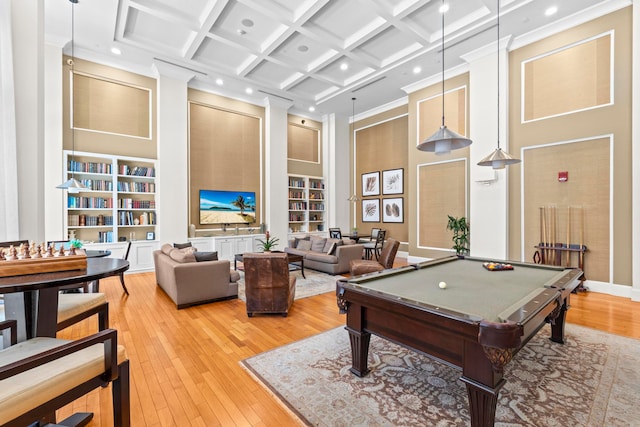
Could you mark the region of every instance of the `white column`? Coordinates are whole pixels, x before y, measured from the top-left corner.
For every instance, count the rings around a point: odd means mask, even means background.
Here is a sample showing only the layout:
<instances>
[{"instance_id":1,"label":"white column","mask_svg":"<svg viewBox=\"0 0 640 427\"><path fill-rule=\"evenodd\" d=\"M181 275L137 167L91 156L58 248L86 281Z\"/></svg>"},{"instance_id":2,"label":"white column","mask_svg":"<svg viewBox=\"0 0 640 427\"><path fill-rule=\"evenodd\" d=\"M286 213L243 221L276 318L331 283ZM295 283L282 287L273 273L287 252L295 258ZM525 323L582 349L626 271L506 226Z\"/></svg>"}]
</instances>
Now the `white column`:
<instances>
[{"instance_id":1,"label":"white column","mask_svg":"<svg viewBox=\"0 0 640 427\"><path fill-rule=\"evenodd\" d=\"M17 174L16 119L15 103L12 28L11 9L11 2L2 0L0 4L0 241L18 240L19 224Z\"/></svg>"},{"instance_id":2,"label":"white column","mask_svg":"<svg viewBox=\"0 0 640 427\"><path fill-rule=\"evenodd\" d=\"M347 119L331 114L323 117L323 170L326 186L326 205L328 209L327 227L339 227L345 232L350 231L350 203L348 199L350 194L349 131L349 123Z\"/></svg>"},{"instance_id":3,"label":"white column","mask_svg":"<svg viewBox=\"0 0 640 427\"><path fill-rule=\"evenodd\" d=\"M13 49L16 120L18 195L18 205L14 207L19 212L19 239L45 240L44 225L45 209L43 188L45 184L43 177L44 163L44 82L43 71L44 57L43 53L44 39L44 0L33 1L11 0L11 14ZM58 182L46 184L56 186Z\"/></svg>"},{"instance_id":4,"label":"white column","mask_svg":"<svg viewBox=\"0 0 640 427\"><path fill-rule=\"evenodd\" d=\"M631 299L634 301L640 301L640 115L636 113L632 115L632 185L634 190L632 193L632 256L632 284ZM640 111L640 51L637 47L633 49L632 66L633 73L632 78L632 111ZM632 46L640 46L640 1L634 0L632 21L633 23Z\"/></svg>"},{"instance_id":5,"label":"white column","mask_svg":"<svg viewBox=\"0 0 640 427\"><path fill-rule=\"evenodd\" d=\"M192 72L160 62L155 62L153 67L157 77L157 131L158 151L156 209L159 214L156 229L156 239L162 242L183 242L187 241L189 224L188 213L188 115L187 108L188 90L187 83L195 76Z\"/></svg>"},{"instance_id":6,"label":"white column","mask_svg":"<svg viewBox=\"0 0 640 427\"><path fill-rule=\"evenodd\" d=\"M268 230L272 236L281 239L276 249L281 250L287 245L288 225L288 212L287 139L288 110L293 103L273 98L265 98L266 113L265 134L265 222Z\"/></svg>"},{"instance_id":7,"label":"white column","mask_svg":"<svg viewBox=\"0 0 640 427\"><path fill-rule=\"evenodd\" d=\"M67 194L65 190L57 189L56 186L67 180L64 175L63 142L63 69L62 63L64 42L49 41L44 47L44 67L45 71L44 82L45 95L44 100L44 159L44 202L46 207L44 217L45 241L58 240L66 240L68 236L64 235L64 226L63 219L65 202Z\"/></svg>"},{"instance_id":8,"label":"white column","mask_svg":"<svg viewBox=\"0 0 640 427\"><path fill-rule=\"evenodd\" d=\"M500 131L500 147L508 152L508 105L508 57L506 48L508 37L500 41L500 50L498 54L495 43L470 53L462 58L470 64L470 124L472 144L470 148L470 186L469 190L470 204L469 222L470 226L470 254L474 256L498 259L506 259L508 255L508 186L506 169L495 171L491 167L478 166L477 163L496 149L498 141L497 136ZM498 67L497 58L500 54L500 81L498 82ZM498 86L500 94L500 108L498 113Z\"/></svg>"}]
</instances>

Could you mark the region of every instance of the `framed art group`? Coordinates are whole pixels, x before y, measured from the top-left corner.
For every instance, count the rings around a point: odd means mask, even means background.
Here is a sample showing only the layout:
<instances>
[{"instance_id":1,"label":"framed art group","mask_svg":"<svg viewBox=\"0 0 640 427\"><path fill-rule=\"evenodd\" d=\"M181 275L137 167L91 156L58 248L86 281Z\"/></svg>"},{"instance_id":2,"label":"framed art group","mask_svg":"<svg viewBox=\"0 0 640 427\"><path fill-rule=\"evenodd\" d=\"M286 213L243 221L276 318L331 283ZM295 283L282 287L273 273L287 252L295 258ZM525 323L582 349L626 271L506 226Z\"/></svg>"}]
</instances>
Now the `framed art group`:
<instances>
[{"instance_id":1,"label":"framed art group","mask_svg":"<svg viewBox=\"0 0 640 427\"><path fill-rule=\"evenodd\" d=\"M382 195L398 195L404 193L404 170L400 168L382 171L382 180L380 171L371 172L362 174L362 197L379 196L382 189ZM382 198L382 208L380 205L380 199L376 198L362 199L362 222L381 222L398 223L404 223L404 209L402 197L394 197L392 198Z\"/></svg>"}]
</instances>

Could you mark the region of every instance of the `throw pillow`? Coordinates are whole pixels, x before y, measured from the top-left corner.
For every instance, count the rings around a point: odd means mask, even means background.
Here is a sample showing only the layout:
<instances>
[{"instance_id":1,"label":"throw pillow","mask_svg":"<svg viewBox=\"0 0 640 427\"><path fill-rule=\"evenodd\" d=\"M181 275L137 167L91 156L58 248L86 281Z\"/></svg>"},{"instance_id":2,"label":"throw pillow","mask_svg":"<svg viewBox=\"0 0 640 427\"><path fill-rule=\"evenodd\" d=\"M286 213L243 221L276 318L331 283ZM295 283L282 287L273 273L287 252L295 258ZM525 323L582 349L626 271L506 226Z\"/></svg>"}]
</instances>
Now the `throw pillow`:
<instances>
[{"instance_id":1,"label":"throw pillow","mask_svg":"<svg viewBox=\"0 0 640 427\"><path fill-rule=\"evenodd\" d=\"M166 243L162 245L161 249L162 253L168 256L169 256L171 251L173 251L174 247L170 244Z\"/></svg>"},{"instance_id":2,"label":"throw pillow","mask_svg":"<svg viewBox=\"0 0 640 427\"><path fill-rule=\"evenodd\" d=\"M338 245L334 242L332 243L331 243L329 248L326 253L328 254L326 255L332 255L335 250L337 246Z\"/></svg>"},{"instance_id":3,"label":"throw pillow","mask_svg":"<svg viewBox=\"0 0 640 427\"><path fill-rule=\"evenodd\" d=\"M318 252L324 252L324 247L326 242L326 238L321 238L316 236L312 236L311 239L311 251Z\"/></svg>"},{"instance_id":4,"label":"throw pillow","mask_svg":"<svg viewBox=\"0 0 640 427\"><path fill-rule=\"evenodd\" d=\"M192 247L192 243L190 242L186 242L188 243L174 243L173 246L175 248L181 249L189 247Z\"/></svg>"},{"instance_id":5,"label":"throw pillow","mask_svg":"<svg viewBox=\"0 0 640 427\"><path fill-rule=\"evenodd\" d=\"M297 245L296 247L297 249L306 251L311 250L311 241L309 240L299 240Z\"/></svg>"},{"instance_id":6,"label":"throw pillow","mask_svg":"<svg viewBox=\"0 0 640 427\"><path fill-rule=\"evenodd\" d=\"M196 252L198 251L194 252L195 258L197 262L210 261L217 261L218 259L218 253L217 251L211 252Z\"/></svg>"},{"instance_id":7,"label":"throw pillow","mask_svg":"<svg viewBox=\"0 0 640 427\"><path fill-rule=\"evenodd\" d=\"M328 253L326 254L331 254L330 250L333 243L334 245L334 242L336 247L343 244L342 239L328 238L327 237L325 245L322 251ZM336 248L332 249L335 250L335 249Z\"/></svg>"},{"instance_id":8,"label":"throw pillow","mask_svg":"<svg viewBox=\"0 0 640 427\"><path fill-rule=\"evenodd\" d=\"M237 282L239 279L240 281L240 276L239 272L234 270L230 270L230 282Z\"/></svg>"},{"instance_id":9,"label":"throw pillow","mask_svg":"<svg viewBox=\"0 0 640 427\"><path fill-rule=\"evenodd\" d=\"M196 262L195 256L193 252L184 252L180 250L175 249L170 253L170 257L175 261L179 263L185 263Z\"/></svg>"}]
</instances>

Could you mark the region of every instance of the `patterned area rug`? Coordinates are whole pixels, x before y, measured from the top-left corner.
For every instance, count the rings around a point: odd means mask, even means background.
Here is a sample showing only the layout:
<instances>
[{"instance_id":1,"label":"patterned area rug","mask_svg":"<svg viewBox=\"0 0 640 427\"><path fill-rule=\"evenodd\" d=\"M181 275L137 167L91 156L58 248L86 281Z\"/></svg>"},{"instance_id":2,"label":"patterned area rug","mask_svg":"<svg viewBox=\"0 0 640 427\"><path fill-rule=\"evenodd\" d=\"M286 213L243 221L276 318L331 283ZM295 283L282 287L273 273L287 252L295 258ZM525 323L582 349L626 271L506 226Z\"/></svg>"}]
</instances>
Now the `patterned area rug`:
<instances>
[{"instance_id":1,"label":"patterned area rug","mask_svg":"<svg viewBox=\"0 0 640 427\"><path fill-rule=\"evenodd\" d=\"M305 269L305 274L306 278L303 278L301 273L299 270L290 272L290 274L296 276L296 289L295 300L308 297L329 292L335 292L336 286L336 281L343 276L335 276L316 271L315 270ZM241 277L238 283L238 298L246 302L244 276L244 272L240 270L238 271Z\"/></svg>"},{"instance_id":2,"label":"patterned area rug","mask_svg":"<svg viewBox=\"0 0 640 427\"><path fill-rule=\"evenodd\" d=\"M359 378L350 373L351 360L348 333L341 327L250 358L241 362L260 382L284 402L305 424L313 426L466 426L470 425L465 385L459 379L460 371L374 336L371 340L369 356L370 373L364 378ZM505 370L506 385L501 389L496 414L496 426L572 426L640 426L640 406L637 401L640 390L640 341L613 335L574 325L567 325L567 344L559 345L548 340L550 332L547 325L516 356Z\"/></svg>"}]
</instances>

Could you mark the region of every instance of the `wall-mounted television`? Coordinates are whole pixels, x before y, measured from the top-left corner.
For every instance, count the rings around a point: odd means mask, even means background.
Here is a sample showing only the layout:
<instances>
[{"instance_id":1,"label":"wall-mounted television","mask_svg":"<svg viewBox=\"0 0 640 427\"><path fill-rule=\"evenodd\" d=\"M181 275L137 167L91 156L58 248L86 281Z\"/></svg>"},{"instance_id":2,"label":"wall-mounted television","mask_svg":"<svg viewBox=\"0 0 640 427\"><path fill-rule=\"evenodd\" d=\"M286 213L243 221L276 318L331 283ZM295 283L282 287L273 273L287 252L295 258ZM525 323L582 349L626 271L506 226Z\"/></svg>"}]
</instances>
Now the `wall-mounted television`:
<instances>
[{"instance_id":1,"label":"wall-mounted television","mask_svg":"<svg viewBox=\"0 0 640 427\"><path fill-rule=\"evenodd\" d=\"M202 190L199 191L199 206L200 224L223 224L254 223L256 220L256 203L255 192L242 191Z\"/></svg>"}]
</instances>

